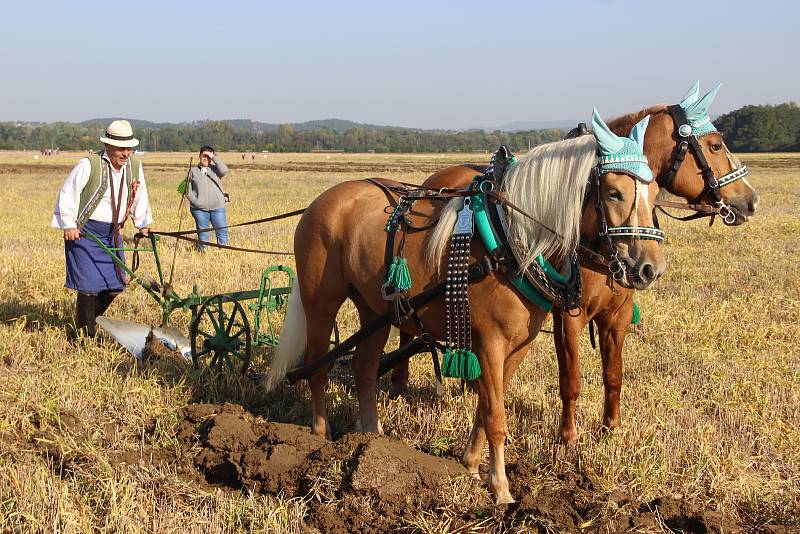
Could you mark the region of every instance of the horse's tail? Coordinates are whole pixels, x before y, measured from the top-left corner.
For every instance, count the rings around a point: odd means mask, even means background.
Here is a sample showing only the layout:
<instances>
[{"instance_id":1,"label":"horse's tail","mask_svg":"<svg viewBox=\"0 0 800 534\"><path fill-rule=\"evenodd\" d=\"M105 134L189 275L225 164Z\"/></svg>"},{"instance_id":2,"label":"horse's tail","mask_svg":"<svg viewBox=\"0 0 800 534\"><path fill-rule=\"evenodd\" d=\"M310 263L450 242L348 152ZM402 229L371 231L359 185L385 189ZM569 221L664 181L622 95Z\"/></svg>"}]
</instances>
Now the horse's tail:
<instances>
[{"instance_id":1,"label":"horse's tail","mask_svg":"<svg viewBox=\"0 0 800 534\"><path fill-rule=\"evenodd\" d=\"M438 270L441 265L441 259L446 251L451 236L455 225L458 212L463 206L463 198L456 197L449 201L442 210L439 220L429 237L426 253L426 259L429 264Z\"/></svg>"},{"instance_id":2,"label":"horse's tail","mask_svg":"<svg viewBox=\"0 0 800 534\"><path fill-rule=\"evenodd\" d=\"M300 294L299 283L295 280L289 299L285 319L277 347L274 352L266 384L267 392L275 389L283 380L290 369L300 362L304 354L307 344L307 324L305 312Z\"/></svg>"}]
</instances>

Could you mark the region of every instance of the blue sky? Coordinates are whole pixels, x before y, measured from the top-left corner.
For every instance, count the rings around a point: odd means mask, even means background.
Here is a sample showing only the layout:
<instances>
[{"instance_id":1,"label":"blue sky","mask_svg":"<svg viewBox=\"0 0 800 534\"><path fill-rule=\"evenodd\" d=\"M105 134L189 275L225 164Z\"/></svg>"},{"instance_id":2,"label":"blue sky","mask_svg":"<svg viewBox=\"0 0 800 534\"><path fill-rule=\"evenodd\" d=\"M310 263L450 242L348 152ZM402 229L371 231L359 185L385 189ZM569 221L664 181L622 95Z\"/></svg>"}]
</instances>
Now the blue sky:
<instances>
[{"instance_id":1,"label":"blue sky","mask_svg":"<svg viewBox=\"0 0 800 534\"><path fill-rule=\"evenodd\" d=\"M243 118L272 122L294 122L335 117L369 123L426 128L460 128L494 126L516 121L543 121L588 118L594 105L608 117L660 102L676 103L693 82L700 78L702 90L724 81L711 113L720 114L742 106L800 100L800 3L788 1L566 1L538 2L409 1L399 2L298 1L290 2L157 2L145 0L136 2L8 2L3 9L4 24L0 37L0 120L72 121L115 116L162 121Z\"/></svg>"}]
</instances>

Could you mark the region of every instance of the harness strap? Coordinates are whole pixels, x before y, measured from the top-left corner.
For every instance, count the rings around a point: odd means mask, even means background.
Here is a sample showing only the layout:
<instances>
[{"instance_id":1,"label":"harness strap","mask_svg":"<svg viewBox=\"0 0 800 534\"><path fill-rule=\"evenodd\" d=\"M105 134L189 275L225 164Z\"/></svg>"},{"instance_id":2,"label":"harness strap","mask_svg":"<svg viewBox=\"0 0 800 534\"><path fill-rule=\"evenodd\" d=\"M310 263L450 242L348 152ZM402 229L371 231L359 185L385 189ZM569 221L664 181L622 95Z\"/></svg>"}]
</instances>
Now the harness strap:
<instances>
[{"instance_id":1,"label":"harness strap","mask_svg":"<svg viewBox=\"0 0 800 534\"><path fill-rule=\"evenodd\" d=\"M390 313L387 312L369 323L318 360L291 370L286 375L288 381L293 384L298 380L312 376L322 368L329 366L375 332L390 323ZM473 263L468 270L468 282L473 283L483 279L497 269L497 264L490 256L486 256L481 261ZM445 282L441 281L431 288L409 299L409 305L415 309L437 298L445 290Z\"/></svg>"},{"instance_id":2,"label":"harness strap","mask_svg":"<svg viewBox=\"0 0 800 534\"><path fill-rule=\"evenodd\" d=\"M685 158L686 148L683 147L684 143L691 147L700 168L704 181L704 187L700 194L691 203L697 203L708 194L711 194L715 202L721 201L721 195L719 189L719 184L714 174L707 161L696 137L691 131L685 112L680 105L671 105L666 108L672 117L678 132L678 137L683 138L678 147L674 161L668 177L668 184L671 185L675 178L678 169ZM684 154L679 159L680 153Z\"/></svg>"}]
</instances>

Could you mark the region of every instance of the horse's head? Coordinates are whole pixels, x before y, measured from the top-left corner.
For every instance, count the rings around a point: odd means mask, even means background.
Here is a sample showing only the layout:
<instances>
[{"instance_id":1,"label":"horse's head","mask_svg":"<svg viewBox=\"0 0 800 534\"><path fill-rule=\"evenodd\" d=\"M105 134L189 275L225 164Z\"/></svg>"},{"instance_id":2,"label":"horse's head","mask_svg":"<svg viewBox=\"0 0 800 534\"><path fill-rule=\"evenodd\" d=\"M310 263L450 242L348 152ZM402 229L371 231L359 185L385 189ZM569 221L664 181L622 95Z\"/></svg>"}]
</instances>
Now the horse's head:
<instances>
[{"instance_id":1,"label":"horse's head","mask_svg":"<svg viewBox=\"0 0 800 534\"><path fill-rule=\"evenodd\" d=\"M695 83L680 104L657 111L649 110L652 117L645 146L645 151L656 174L660 186L692 203L701 203L719 207L724 224L736 226L745 223L755 212L760 197L746 179L747 169L728 149L721 135L711 123L707 110L716 95L719 85L699 99L699 83Z\"/></svg>"},{"instance_id":2,"label":"horse's head","mask_svg":"<svg viewBox=\"0 0 800 534\"><path fill-rule=\"evenodd\" d=\"M665 234L654 225L653 211L654 201L659 189L643 151L644 135L648 126L649 116L640 121L633 129L629 137L619 137L611 132L595 109L592 120L594 135L598 145L599 161L592 174L582 225L582 233L587 236L594 235L595 248L603 246L609 249L609 267L615 279L624 286L639 289L647 288L662 275L667 265L660 246Z\"/></svg>"}]
</instances>

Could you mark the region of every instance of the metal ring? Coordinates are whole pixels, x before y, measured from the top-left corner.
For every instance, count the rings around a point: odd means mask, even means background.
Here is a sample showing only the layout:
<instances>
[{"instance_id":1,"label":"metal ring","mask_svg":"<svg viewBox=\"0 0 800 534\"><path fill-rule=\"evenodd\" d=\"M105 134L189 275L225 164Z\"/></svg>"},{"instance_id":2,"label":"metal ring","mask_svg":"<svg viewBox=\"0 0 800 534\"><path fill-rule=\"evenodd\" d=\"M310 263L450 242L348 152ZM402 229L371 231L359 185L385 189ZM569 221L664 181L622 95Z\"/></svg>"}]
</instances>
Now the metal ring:
<instances>
[{"instance_id":1,"label":"metal ring","mask_svg":"<svg viewBox=\"0 0 800 534\"><path fill-rule=\"evenodd\" d=\"M484 193L490 192L494 191L494 182L490 180L485 180L479 183L479 190Z\"/></svg>"}]
</instances>

